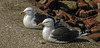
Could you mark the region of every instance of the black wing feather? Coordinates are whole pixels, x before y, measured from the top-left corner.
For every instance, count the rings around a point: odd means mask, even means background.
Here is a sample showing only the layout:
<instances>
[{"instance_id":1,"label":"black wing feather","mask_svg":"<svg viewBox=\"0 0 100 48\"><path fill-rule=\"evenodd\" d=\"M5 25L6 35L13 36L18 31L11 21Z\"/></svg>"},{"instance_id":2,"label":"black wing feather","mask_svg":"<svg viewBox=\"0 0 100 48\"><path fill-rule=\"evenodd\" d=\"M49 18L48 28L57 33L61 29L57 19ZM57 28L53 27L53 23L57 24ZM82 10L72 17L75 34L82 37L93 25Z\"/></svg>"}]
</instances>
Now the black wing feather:
<instances>
[{"instance_id":1,"label":"black wing feather","mask_svg":"<svg viewBox=\"0 0 100 48\"><path fill-rule=\"evenodd\" d=\"M69 41L74 39L79 35L79 31L75 30L72 31L65 27L61 27L56 29L55 30L52 34L53 35L52 38L54 38L60 41Z\"/></svg>"},{"instance_id":2,"label":"black wing feather","mask_svg":"<svg viewBox=\"0 0 100 48\"><path fill-rule=\"evenodd\" d=\"M43 14L39 13L36 13L35 16L35 20L34 20L38 25L41 21L42 23L44 19L48 17L47 16Z\"/></svg>"}]
</instances>

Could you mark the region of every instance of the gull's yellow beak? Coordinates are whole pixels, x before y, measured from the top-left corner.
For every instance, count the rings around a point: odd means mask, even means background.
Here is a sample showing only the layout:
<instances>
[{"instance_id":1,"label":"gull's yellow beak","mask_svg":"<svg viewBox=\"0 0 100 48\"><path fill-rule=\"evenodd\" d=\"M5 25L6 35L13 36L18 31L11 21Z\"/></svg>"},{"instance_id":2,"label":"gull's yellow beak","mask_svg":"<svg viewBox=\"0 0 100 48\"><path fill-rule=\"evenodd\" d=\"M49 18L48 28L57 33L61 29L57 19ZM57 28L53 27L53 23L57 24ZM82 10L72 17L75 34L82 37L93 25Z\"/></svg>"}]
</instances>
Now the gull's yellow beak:
<instances>
[{"instance_id":1,"label":"gull's yellow beak","mask_svg":"<svg viewBox=\"0 0 100 48\"><path fill-rule=\"evenodd\" d=\"M20 14L24 14L26 12L21 11L23 12L20 12Z\"/></svg>"},{"instance_id":2,"label":"gull's yellow beak","mask_svg":"<svg viewBox=\"0 0 100 48\"><path fill-rule=\"evenodd\" d=\"M43 26L43 23L39 23L38 26Z\"/></svg>"}]
</instances>

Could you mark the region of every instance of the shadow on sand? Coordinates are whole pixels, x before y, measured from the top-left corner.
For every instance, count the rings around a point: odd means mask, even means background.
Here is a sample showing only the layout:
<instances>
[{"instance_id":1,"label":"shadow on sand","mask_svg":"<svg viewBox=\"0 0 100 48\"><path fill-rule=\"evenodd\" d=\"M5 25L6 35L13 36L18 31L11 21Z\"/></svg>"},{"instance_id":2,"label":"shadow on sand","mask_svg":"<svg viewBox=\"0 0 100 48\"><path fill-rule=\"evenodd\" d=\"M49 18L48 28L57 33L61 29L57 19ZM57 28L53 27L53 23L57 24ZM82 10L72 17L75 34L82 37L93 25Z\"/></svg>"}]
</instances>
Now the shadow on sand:
<instances>
[{"instance_id":1,"label":"shadow on sand","mask_svg":"<svg viewBox=\"0 0 100 48\"><path fill-rule=\"evenodd\" d=\"M77 38L75 40L68 42L71 43L76 43L85 42L89 42L89 41L85 39L81 39Z\"/></svg>"}]
</instances>

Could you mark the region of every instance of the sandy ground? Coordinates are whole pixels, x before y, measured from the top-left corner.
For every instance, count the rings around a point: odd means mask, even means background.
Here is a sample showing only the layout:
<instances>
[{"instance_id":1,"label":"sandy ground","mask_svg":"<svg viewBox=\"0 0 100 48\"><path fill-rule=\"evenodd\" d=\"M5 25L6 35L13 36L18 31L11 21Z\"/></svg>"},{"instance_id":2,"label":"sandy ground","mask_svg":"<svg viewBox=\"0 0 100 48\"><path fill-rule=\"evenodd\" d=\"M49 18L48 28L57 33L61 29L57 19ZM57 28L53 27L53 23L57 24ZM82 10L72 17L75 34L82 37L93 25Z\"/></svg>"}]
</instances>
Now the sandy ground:
<instances>
[{"instance_id":1,"label":"sandy ground","mask_svg":"<svg viewBox=\"0 0 100 48\"><path fill-rule=\"evenodd\" d=\"M36 7L35 7L31 4L25 0L0 0L0 48L100 48L100 45L91 39L89 39L89 38L85 36L79 37L79 39L78 39L73 42L65 44L58 44L45 41L43 39L41 34L42 30L29 29L24 27L22 22L24 15L20 15L19 12L24 10L25 8L30 6L34 7L36 12L40 12L40 10ZM44 41L45 43L46 44L41 44L41 41Z\"/></svg>"}]
</instances>

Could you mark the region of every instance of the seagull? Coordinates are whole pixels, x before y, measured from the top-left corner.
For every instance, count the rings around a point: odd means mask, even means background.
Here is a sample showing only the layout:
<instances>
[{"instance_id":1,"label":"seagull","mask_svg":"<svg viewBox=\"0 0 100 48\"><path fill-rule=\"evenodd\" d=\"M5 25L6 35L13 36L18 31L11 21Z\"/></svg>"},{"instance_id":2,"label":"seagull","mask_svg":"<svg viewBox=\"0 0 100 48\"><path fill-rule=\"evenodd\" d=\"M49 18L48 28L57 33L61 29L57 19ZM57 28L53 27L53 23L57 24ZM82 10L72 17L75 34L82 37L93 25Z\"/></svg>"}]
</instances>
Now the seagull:
<instances>
[{"instance_id":1,"label":"seagull","mask_svg":"<svg viewBox=\"0 0 100 48\"><path fill-rule=\"evenodd\" d=\"M25 27L30 28L44 28L42 26L38 26L38 23L42 22L46 17L47 19L47 16L42 14L36 13L35 15L34 10L34 8L30 7L28 7L23 11L19 13L21 14L25 14L24 18L23 19L23 23Z\"/></svg>"},{"instance_id":2,"label":"seagull","mask_svg":"<svg viewBox=\"0 0 100 48\"><path fill-rule=\"evenodd\" d=\"M44 25L43 32L42 30L42 35L44 39L44 40L57 43L67 43L73 40L77 37L81 36L83 33L81 31L73 29L74 28L68 28L64 26L59 25L55 25L55 22L53 18L46 18L43 22L38 24L38 26L40 26Z\"/></svg>"}]
</instances>

